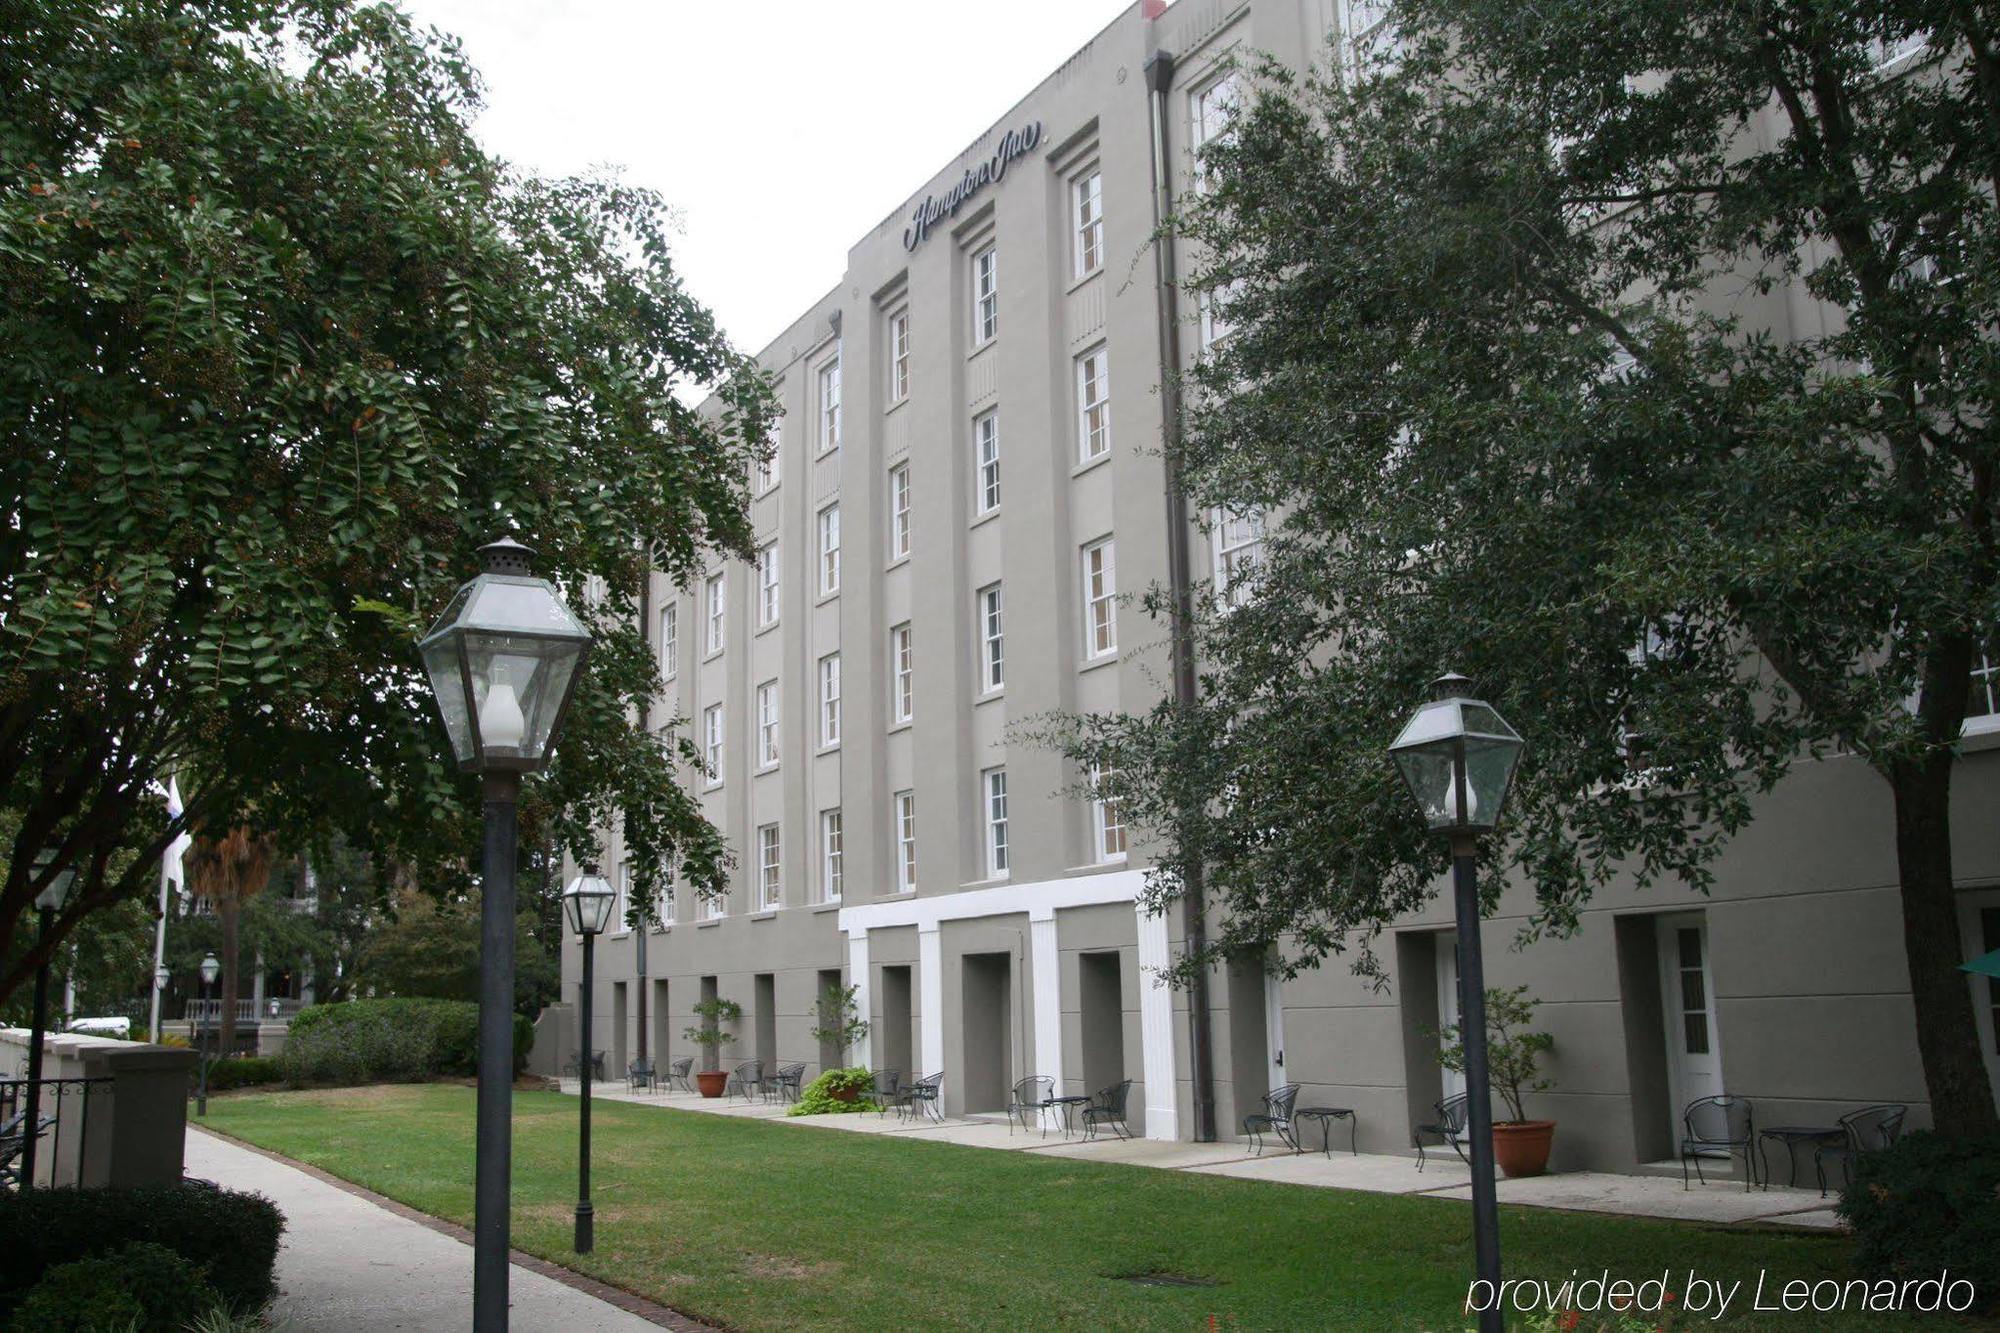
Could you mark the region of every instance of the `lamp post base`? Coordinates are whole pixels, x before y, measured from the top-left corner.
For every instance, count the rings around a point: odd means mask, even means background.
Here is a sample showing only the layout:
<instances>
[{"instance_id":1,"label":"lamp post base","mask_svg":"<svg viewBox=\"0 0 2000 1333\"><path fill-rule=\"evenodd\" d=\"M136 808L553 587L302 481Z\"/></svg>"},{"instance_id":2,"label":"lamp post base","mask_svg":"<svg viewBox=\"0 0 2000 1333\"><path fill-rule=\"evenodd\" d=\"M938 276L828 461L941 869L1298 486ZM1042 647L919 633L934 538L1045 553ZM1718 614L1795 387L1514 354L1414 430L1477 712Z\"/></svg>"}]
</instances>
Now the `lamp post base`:
<instances>
[{"instance_id":1,"label":"lamp post base","mask_svg":"<svg viewBox=\"0 0 2000 1333\"><path fill-rule=\"evenodd\" d=\"M574 1251L579 1254L589 1254L594 1246L594 1218L592 1205L585 1201L579 1204L575 1210Z\"/></svg>"}]
</instances>

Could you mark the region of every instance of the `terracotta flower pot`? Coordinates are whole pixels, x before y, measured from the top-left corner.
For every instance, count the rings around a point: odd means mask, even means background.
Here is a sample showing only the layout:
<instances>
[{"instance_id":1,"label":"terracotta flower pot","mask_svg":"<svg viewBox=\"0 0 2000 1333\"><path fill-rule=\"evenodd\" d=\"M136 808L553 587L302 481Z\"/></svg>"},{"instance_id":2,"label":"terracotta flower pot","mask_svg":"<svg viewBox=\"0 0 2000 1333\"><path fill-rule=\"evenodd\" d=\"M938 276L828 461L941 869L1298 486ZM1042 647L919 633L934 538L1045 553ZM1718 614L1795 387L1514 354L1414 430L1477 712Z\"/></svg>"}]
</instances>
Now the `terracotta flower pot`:
<instances>
[{"instance_id":1,"label":"terracotta flower pot","mask_svg":"<svg viewBox=\"0 0 2000 1333\"><path fill-rule=\"evenodd\" d=\"M859 1091L853 1087L838 1087L830 1090L830 1095L834 1100L847 1103L852 1103L859 1100Z\"/></svg>"},{"instance_id":2,"label":"terracotta flower pot","mask_svg":"<svg viewBox=\"0 0 2000 1333\"><path fill-rule=\"evenodd\" d=\"M1547 1119L1515 1122L1496 1122L1492 1128L1496 1164L1507 1177L1514 1178L1539 1175L1545 1172L1550 1154L1556 1123Z\"/></svg>"},{"instance_id":3,"label":"terracotta flower pot","mask_svg":"<svg viewBox=\"0 0 2000 1333\"><path fill-rule=\"evenodd\" d=\"M718 1098L722 1096L726 1088L729 1076L728 1071L700 1071L695 1076L698 1089L702 1096L708 1098Z\"/></svg>"}]
</instances>

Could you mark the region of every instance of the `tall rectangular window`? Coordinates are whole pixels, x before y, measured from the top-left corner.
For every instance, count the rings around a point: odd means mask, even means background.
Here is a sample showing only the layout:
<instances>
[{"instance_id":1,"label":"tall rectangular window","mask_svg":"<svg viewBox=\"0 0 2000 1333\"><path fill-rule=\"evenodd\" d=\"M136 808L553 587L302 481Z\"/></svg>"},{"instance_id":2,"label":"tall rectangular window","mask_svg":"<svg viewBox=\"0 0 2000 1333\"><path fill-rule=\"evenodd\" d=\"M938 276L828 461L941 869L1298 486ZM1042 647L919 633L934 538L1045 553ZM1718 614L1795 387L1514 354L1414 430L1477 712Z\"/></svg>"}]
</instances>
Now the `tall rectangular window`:
<instances>
[{"instance_id":1,"label":"tall rectangular window","mask_svg":"<svg viewBox=\"0 0 2000 1333\"><path fill-rule=\"evenodd\" d=\"M821 866L820 883L820 901L831 903L841 901L843 890L843 827L841 810L836 808L821 812L820 821Z\"/></svg>"},{"instance_id":2,"label":"tall rectangular window","mask_svg":"<svg viewBox=\"0 0 2000 1333\"><path fill-rule=\"evenodd\" d=\"M1112 539L1107 538L1083 548L1082 557L1086 657L1097 658L1116 650L1115 555Z\"/></svg>"},{"instance_id":3,"label":"tall rectangular window","mask_svg":"<svg viewBox=\"0 0 2000 1333\"><path fill-rule=\"evenodd\" d=\"M906 790L895 794L893 799L894 819L894 832L897 850L896 867L898 892L913 893L917 886L917 859L914 792Z\"/></svg>"},{"instance_id":4,"label":"tall rectangular window","mask_svg":"<svg viewBox=\"0 0 2000 1333\"><path fill-rule=\"evenodd\" d=\"M1101 862L1123 861L1127 854L1127 842L1121 801L1112 791L1116 777L1116 770L1108 770L1092 765L1091 780L1096 859Z\"/></svg>"},{"instance_id":5,"label":"tall rectangular window","mask_svg":"<svg viewBox=\"0 0 2000 1333\"><path fill-rule=\"evenodd\" d=\"M1103 237L1103 222L1101 192L1101 172L1093 168L1072 182L1073 276L1079 279L1098 270L1102 263Z\"/></svg>"},{"instance_id":6,"label":"tall rectangular window","mask_svg":"<svg viewBox=\"0 0 2000 1333\"><path fill-rule=\"evenodd\" d=\"M780 610L780 574L777 543L773 542L762 547L757 551L755 564L758 590L757 599L757 622L760 629L769 627L778 621Z\"/></svg>"},{"instance_id":7,"label":"tall rectangular window","mask_svg":"<svg viewBox=\"0 0 2000 1333\"><path fill-rule=\"evenodd\" d=\"M901 310L892 315L888 322L890 363L889 398L891 405L902 402L908 397L910 384L910 342L909 311Z\"/></svg>"},{"instance_id":8,"label":"tall rectangular window","mask_svg":"<svg viewBox=\"0 0 2000 1333\"><path fill-rule=\"evenodd\" d=\"M1230 71L1200 88L1191 95L1191 147L1196 151L1223 136L1228 130L1240 106L1241 88L1238 72Z\"/></svg>"},{"instance_id":9,"label":"tall rectangular window","mask_svg":"<svg viewBox=\"0 0 2000 1333\"><path fill-rule=\"evenodd\" d=\"M997 509L1001 501L999 456L998 417L996 408L983 414L974 421L976 508L978 513L985 514Z\"/></svg>"},{"instance_id":10,"label":"tall rectangular window","mask_svg":"<svg viewBox=\"0 0 2000 1333\"><path fill-rule=\"evenodd\" d=\"M903 461L889 470L890 551L892 560L909 556L911 548L911 501L909 464Z\"/></svg>"},{"instance_id":11,"label":"tall rectangular window","mask_svg":"<svg viewBox=\"0 0 2000 1333\"><path fill-rule=\"evenodd\" d=\"M780 759L779 712L778 685L776 679L759 685L755 694L758 734L758 762L760 767L767 768L777 765Z\"/></svg>"},{"instance_id":12,"label":"tall rectangular window","mask_svg":"<svg viewBox=\"0 0 2000 1333\"><path fill-rule=\"evenodd\" d=\"M676 872L670 861L662 866L659 880L660 886L658 900L660 929L670 926L676 919L677 914L676 893Z\"/></svg>"},{"instance_id":13,"label":"tall rectangular window","mask_svg":"<svg viewBox=\"0 0 2000 1333\"><path fill-rule=\"evenodd\" d=\"M973 327L972 332L974 347L983 346L997 335L997 256L995 248L989 245L974 256L972 263Z\"/></svg>"},{"instance_id":14,"label":"tall rectangular window","mask_svg":"<svg viewBox=\"0 0 2000 1333\"><path fill-rule=\"evenodd\" d=\"M1105 455L1110 451L1108 349L1101 345L1076 360L1076 395L1079 463L1086 463Z\"/></svg>"},{"instance_id":15,"label":"tall rectangular window","mask_svg":"<svg viewBox=\"0 0 2000 1333\"><path fill-rule=\"evenodd\" d=\"M840 358L837 356L820 368L817 378L819 399L818 403L817 452L824 453L839 447L841 440L841 409L842 375Z\"/></svg>"},{"instance_id":16,"label":"tall rectangular window","mask_svg":"<svg viewBox=\"0 0 2000 1333\"><path fill-rule=\"evenodd\" d=\"M780 460L779 453L781 438L775 429L772 435L765 443L764 449L758 456L754 465L753 484L754 494L761 495L773 489L778 483L780 475Z\"/></svg>"},{"instance_id":17,"label":"tall rectangular window","mask_svg":"<svg viewBox=\"0 0 2000 1333\"><path fill-rule=\"evenodd\" d=\"M723 574L718 573L708 577L704 584L704 602L706 622L705 653L709 655L720 653L724 645L724 625L725 603Z\"/></svg>"},{"instance_id":18,"label":"tall rectangular window","mask_svg":"<svg viewBox=\"0 0 2000 1333\"><path fill-rule=\"evenodd\" d=\"M775 910L781 905L782 895L780 828L777 824L766 824L758 829L759 910Z\"/></svg>"},{"instance_id":19,"label":"tall rectangular window","mask_svg":"<svg viewBox=\"0 0 2000 1333\"><path fill-rule=\"evenodd\" d=\"M1007 874L1009 868L1008 839L1007 781L1004 768L985 770L982 776L985 806L986 839L989 877L997 877Z\"/></svg>"},{"instance_id":20,"label":"tall rectangular window","mask_svg":"<svg viewBox=\"0 0 2000 1333\"><path fill-rule=\"evenodd\" d=\"M1254 590L1254 572L1261 560L1265 534L1262 511L1254 509L1240 515L1219 507L1211 512L1211 539L1213 554L1213 577L1216 594L1229 606L1238 606L1249 600Z\"/></svg>"},{"instance_id":21,"label":"tall rectangular window","mask_svg":"<svg viewBox=\"0 0 2000 1333\"><path fill-rule=\"evenodd\" d=\"M662 607L660 615L660 652L662 678L672 680L678 673L678 605L671 601Z\"/></svg>"},{"instance_id":22,"label":"tall rectangular window","mask_svg":"<svg viewBox=\"0 0 2000 1333\"><path fill-rule=\"evenodd\" d=\"M820 746L829 747L839 743L841 731L841 665L839 653L820 658L819 664Z\"/></svg>"},{"instance_id":23,"label":"tall rectangular window","mask_svg":"<svg viewBox=\"0 0 2000 1333\"><path fill-rule=\"evenodd\" d=\"M722 704L709 705L704 711L703 750L704 763L708 771L708 785L721 785L724 774L723 762L724 752L724 716Z\"/></svg>"},{"instance_id":24,"label":"tall rectangular window","mask_svg":"<svg viewBox=\"0 0 2000 1333\"><path fill-rule=\"evenodd\" d=\"M1004 685L1004 638L1002 585L995 584L977 593L977 611L981 632L980 684L982 693L996 691Z\"/></svg>"},{"instance_id":25,"label":"tall rectangular window","mask_svg":"<svg viewBox=\"0 0 2000 1333\"><path fill-rule=\"evenodd\" d=\"M819 567L818 571L819 593L823 596L837 592L840 585L841 554L840 547L840 511L838 503L828 505L818 512Z\"/></svg>"},{"instance_id":26,"label":"tall rectangular window","mask_svg":"<svg viewBox=\"0 0 2000 1333\"><path fill-rule=\"evenodd\" d=\"M1970 691L1966 717L1967 723L1978 722L1981 728L2000 723L2000 634L1975 644L1973 651Z\"/></svg>"},{"instance_id":27,"label":"tall rectangular window","mask_svg":"<svg viewBox=\"0 0 2000 1333\"><path fill-rule=\"evenodd\" d=\"M896 724L908 723L913 717L914 707L912 635L910 624L905 623L893 628L890 633L890 650L892 673L892 717Z\"/></svg>"}]
</instances>

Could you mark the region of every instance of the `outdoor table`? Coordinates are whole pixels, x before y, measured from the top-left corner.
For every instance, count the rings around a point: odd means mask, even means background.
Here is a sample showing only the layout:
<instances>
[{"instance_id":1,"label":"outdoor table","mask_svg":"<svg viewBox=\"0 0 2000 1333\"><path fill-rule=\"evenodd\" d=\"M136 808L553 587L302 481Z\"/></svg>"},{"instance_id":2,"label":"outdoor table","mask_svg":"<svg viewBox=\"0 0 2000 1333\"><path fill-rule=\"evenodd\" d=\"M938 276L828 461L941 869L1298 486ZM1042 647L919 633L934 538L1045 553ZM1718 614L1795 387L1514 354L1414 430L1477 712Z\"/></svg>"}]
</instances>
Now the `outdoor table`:
<instances>
[{"instance_id":1,"label":"outdoor table","mask_svg":"<svg viewBox=\"0 0 2000 1333\"><path fill-rule=\"evenodd\" d=\"M1348 1121L1350 1129L1350 1154L1359 1156L1356 1146L1356 1136L1358 1129L1358 1120L1352 1108L1310 1107L1295 1111L1294 1120L1301 1121L1315 1118L1322 1126L1323 1148L1326 1156L1330 1159L1330 1133L1332 1120L1344 1118Z\"/></svg>"},{"instance_id":2,"label":"outdoor table","mask_svg":"<svg viewBox=\"0 0 2000 1333\"><path fill-rule=\"evenodd\" d=\"M1048 1098L1046 1105L1060 1109L1063 1123L1062 1131L1065 1139L1069 1137L1072 1124L1072 1108L1091 1104L1092 1098L1088 1095L1067 1095Z\"/></svg>"},{"instance_id":3,"label":"outdoor table","mask_svg":"<svg viewBox=\"0 0 2000 1333\"><path fill-rule=\"evenodd\" d=\"M1759 1131L1759 1152L1764 1164L1765 1188L1769 1186L1768 1140L1777 1139L1785 1144L1791 1170L1789 1184L1797 1186L1797 1147L1802 1144L1817 1146L1845 1143L1845 1130L1834 1126L1772 1126ZM1823 1168L1816 1153L1815 1164L1821 1198L1825 1196L1826 1188Z\"/></svg>"}]
</instances>

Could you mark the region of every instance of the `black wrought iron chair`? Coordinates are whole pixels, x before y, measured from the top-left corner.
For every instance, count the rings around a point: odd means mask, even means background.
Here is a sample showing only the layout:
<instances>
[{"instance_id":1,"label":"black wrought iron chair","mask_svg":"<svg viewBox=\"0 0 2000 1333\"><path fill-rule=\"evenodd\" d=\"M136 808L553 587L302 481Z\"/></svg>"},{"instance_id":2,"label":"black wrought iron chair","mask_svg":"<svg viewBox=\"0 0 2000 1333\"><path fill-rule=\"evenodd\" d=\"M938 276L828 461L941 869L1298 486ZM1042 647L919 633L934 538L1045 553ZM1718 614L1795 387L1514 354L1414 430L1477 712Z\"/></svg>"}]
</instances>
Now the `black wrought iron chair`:
<instances>
[{"instance_id":1,"label":"black wrought iron chair","mask_svg":"<svg viewBox=\"0 0 2000 1333\"><path fill-rule=\"evenodd\" d=\"M1741 1152L1743 1159L1746 1192L1757 1183L1754 1146L1756 1140L1752 1102L1746 1098L1723 1094L1698 1099L1688 1104L1683 1115L1684 1132L1680 1151L1684 1188L1689 1188L1688 1165L1693 1162L1696 1178L1706 1183L1701 1157L1719 1150L1726 1156Z\"/></svg>"},{"instance_id":2,"label":"black wrought iron chair","mask_svg":"<svg viewBox=\"0 0 2000 1333\"><path fill-rule=\"evenodd\" d=\"M1053 1078L1037 1075L1019 1080L1011 1090L1008 1108L1008 1126L1011 1137L1017 1119L1025 1132L1025 1117L1031 1112L1038 1116L1042 1136L1046 1135L1048 1113L1052 1110L1055 1085Z\"/></svg>"},{"instance_id":3,"label":"black wrought iron chair","mask_svg":"<svg viewBox=\"0 0 2000 1333\"><path fill-rule=\"evenodd\" d=\"M878 1114L885 1115L890 1107L898 1102L901 1071L897 1069L883 1069L875 1072L874 1079L874 1098Z\"/></svg>"},{"instance_id":4,"label":"black wrought iron chair","mask_svg":"<svg viewBox=\"0 0 2000 1333\"><path fill-rule=\"evenodd\" d=\"M921 1115L941 1124L944 1118L941 1107L941 1089L945 1075L940 1072L919 1079L903 1090L898 1096L898 1104L905 1116L911 1119Z\"/></svg>"},{"instance_id":5,"label":"black wrought iron chair","mask_svg":"<svg viewBox=\"0 0 2000 1333\"><path fill-rule=\"evenodd\" d=\"M1098 1126L1108 1126L1121 1138L1132 1138L1127 1119L1127 1104L1133 1080L1126 1079L1105 1088L1092 1095L1091 1103L1082 1110L1082 1125L1087 1140L1093 1138Z\"/></svg>"},{"instance_id":6,"label":"black wrought iron chair","mask_svg":"<svg viewBox=\"0 0 2000 1333\"><path fill-rule=\"evenodd\" d=\"M791 1102L798 1099L806 1066L803 1061L782 1065L766 1082L765 1093L767 1100L780 1100Z\"/></svg>"},{"instance_id":7,"label":"black wrought iron chair","mask_svg":"<svg viewBox=\"0 0 2000 1333\"><path fill-rule=\"evenodd\" d=\"M747 1101L752 1100L754 1094L761 1094L764 1086L763 1066L761 1059L752 1059L740 1063L731 1073L730 1087Z\"/></svg>"},{"instance_id":8,"label":"black wrought iron chair","mask_svg":"<svg viewBox=\"0 0 2000 1333\"><path fill-rule=\"evenodd\" d=\"M1413 1137L1418 1153L1418 1167L1421 1172L1427 1163L1424 1136L1428 1134L1439 1139L1441 1145L1450 1145L1462 1162L1466 1162L1464 1147L1467 1127L1469 1096L1463 1092L1441 1100L1434 1105L1435 1122L1416 1125Z\"/></svg>"},{"instance_id":9,"label":"black wrought iron chair","mask_svg":"<svg viewBox=\"0 0 2000 1333\"><path fill-rule=\"evenodd\" d=\"M662 1082L670 1088L676 1082L682 1090L690 1093L694 1091L690 1081L694 1060L692 1056L675 1059L670 1063L667 1078Z\"/></svg>"},{"instance_id":10,"label":"black wrought iron chair","mask_svg":"<svg viewBox=\"0 0 2000 1333\"><path fill-rule=\"evenodd\" d=\"M1293 1125L1293 1110L1301 1089L1300 1085L1287 1083L1263 1096L1263 1112L1244 1116L1243 1131L1251 1140L1257 1154L1261 1155L1264 1133L1274 1133L1296 1153L1299 1147Z\"/></svg>"},{"instance_id":11,"label":"black wrought iron chair","mask_svg":"<svg viewBox=\"0 0 2000 1333\"><path fill-rule=\"evenodd\" d=\"M648 1089L652 1086L655 1075L654 1067L651 1061L643 1059L628 1063L627 1073L629 1090L636 1091Z\"/></svg>"},{"instance_id":12,"label":"black wrought iron chair","mask_svg":"<svg viewBox=\"0 0 2000 1333\"><path fill-rule=\"evenodd\" d=\"M1852 1112L1839 1118L1838 1123L1843 1132L1844 1141L1839 1144L1824 1144L1815 1148L1815 1167L1823 1197L1826 1191L1825 1161L1829 1158L1838 1158L1842 1169L1843 1186L1851 1182L1853 1162L1865 1154L1890 1148L1898 1141L1907 1113L1907 1106L1899 1104L1883 1104Z\"/></svg>"}]
</instances>

